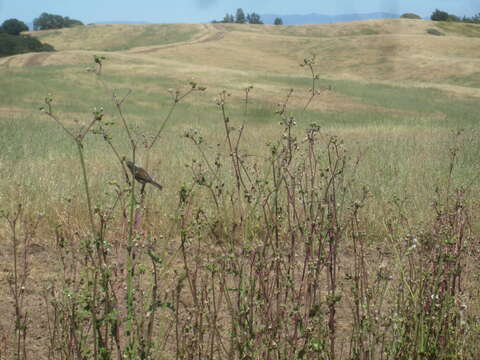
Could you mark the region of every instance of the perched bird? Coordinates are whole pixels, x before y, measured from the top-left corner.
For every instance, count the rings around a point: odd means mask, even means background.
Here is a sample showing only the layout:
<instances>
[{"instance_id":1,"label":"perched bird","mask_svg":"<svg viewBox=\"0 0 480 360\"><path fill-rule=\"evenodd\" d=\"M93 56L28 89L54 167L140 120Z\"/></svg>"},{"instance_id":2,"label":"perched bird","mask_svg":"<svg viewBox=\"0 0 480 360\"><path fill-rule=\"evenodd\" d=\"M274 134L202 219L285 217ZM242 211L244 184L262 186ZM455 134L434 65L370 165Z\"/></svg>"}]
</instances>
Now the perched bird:
<instances>
[{"instance_id":1,"label":"perched bird","mask_svg":"<svg viewBox=\"0 0 480 360\"><path fill-rule=\"evenodd\" d=\"M127 166L130 170L135 179L143 185L142 190L146 183L149 183L155 186L161 190L163 186L153 180L151 176L147 173L147 171L140 167L138 167L131 161L126 160L126 164Z\"/></svg>"}]
</instances>

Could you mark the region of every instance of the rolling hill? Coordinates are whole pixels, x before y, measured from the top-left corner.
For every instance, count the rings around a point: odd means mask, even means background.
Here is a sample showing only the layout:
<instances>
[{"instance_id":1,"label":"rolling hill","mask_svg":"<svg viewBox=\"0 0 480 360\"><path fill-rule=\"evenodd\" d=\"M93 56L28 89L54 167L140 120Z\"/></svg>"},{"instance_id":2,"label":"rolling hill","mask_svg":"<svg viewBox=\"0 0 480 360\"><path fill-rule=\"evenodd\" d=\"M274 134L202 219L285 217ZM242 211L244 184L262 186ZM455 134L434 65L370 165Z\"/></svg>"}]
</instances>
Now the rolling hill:
<instances>
[{"instance_id":1,"label":"rolling hill","mask_svg":"<svg viewBox=\"0 0 480 360\"><path fill-rule=\"evenodd\" d=\"M239 119L246 119L241 112L247 86L255 86L250 99L252 103L248 118L253 136L265 136L264 142L273 132L264 130L275 125L275 109L290 89L295 89L289 104L303 126L314 121L349 139L367 139L386 153L408 153L412 156L427 151L416 146L442 146L452 129L478 127L477 108L480 93L480 25L437 23L419 20L392 19L305 26L284 26L221 24L124 25L97 25L66 29L32 32L42 41L52 45L59 51L48 53L30 53L0 59L0 120L25 119L17 124L35 123L29 130L47 122L37 111L45 94L53 93L62 113L81 122L88 121L91 107L105 105L114 118L115 110L111 108L111 96L105 93L118 89L132 90L132 102L129 106L129 116L138 126L155 127L155 120L169 107L171 89L180 88L192 80L207 87L206 96L189 97L179 111L180 120L166 129L172 136L170 146L179 157L187 156L174 140L176 135L193 126L215 133L215 98L224 89L230 94L233 108ZM310 71L298 65L313 54L317 57L314 69L319 77L316 87L322 89L321 95L312 100L307 111L302 111L312 83ZM99 82L85 71L93 66L93 55L105 56L103 82ZM402 144L403 136L424 138L415 146L407 148ZM34 154L41 149L18 149L18 142L13 142L12 153ZM44 134L44 141L49 142L47 128L41 127L34 135ZM371 162L372 169L389 158L385 157ZM407 155L405 167L418 166ZM392 137L399 140L395 149L388 147ZM435 29L443 35L431 35L431 29ZM166 166L176 167L173 158ZM176 183L177 177L171 177L169 181ZM433 128L438 134L432 138ZM410 181L418 181L416 174ZM414 130L422 125L423 131ZM8 133L5 138L15 139ZM48 194L50 189L39 193ZM176 173L171 168L167 173Z\"/></svg>"},{"instance_id":2,"label":"rolling hill","mask_svg":"<svg viewBox=\"0 0 480 360\"><path fill-rule=\"evenodd\" d=\"M413 330L418 341L437 343L437 328L446 329L450 350L464 345L473 360L478 352L478 236L470 236L470 225L478 235L480 221L479 174L480 25L391 19L320 25L288 26L222 24L98 25L30 33L58 51L0 57L0 218L0 312L0 334L11 334L1 340L0 353L14 352L14 338L28 327L27 350L39 359L76 357L77 352L63 352L74 340L67 341L72 333L85 338L78 358L93 355L88 346L98 343L88 335L102 319L98 333L114 337L127 297L122 276L134 273L142 287L133 292L141 316L123 317L146 327L130 333L143 333L152 318L155 341L158 358L174 358L175 338L189 346L202 337L193 334L192 313L204 319L223 319L211 338L223 336L234 348L225 303L217 314L203 316L217 297L204 297L212 288L231 289L219 277L218 269L237 278L230 282L238 300L244 297L238 287L251 272L257 284L276 284L263 274L285 274L286 291L266 290L278 305L255 293L249 296L261 319L277 306L277 324L259 327L251 344L262 338L270 341L266 351L278 349L270 331L283 321L300 326L292 343L305 344L305 358L319 358L321 354L312 351L328 341L329 307L338 305L339 352L348 357L355 353L346 349L358 335L365 336L378 348L378 358L392 355L387 349L414 348L410 338L397 339ZM182 308L193 300L180 256L186 246L199 285L202 307L181 315L183 322L170 322L171 302ZM165 190L130 188L123 172L122 157L133 159L163 185ZM105 277L116 276L114 301L89 300ZM159 263L159 296L148 300L150 275ZM355 304L358 298L375 308L364 323L363 311L351 321L350 311L371 306ZM26 281L12 296L17 256ZM26 314L15 318L14 300L25 296ZM458 286L458 298L439 290L444 282ZM292 293L293 272L312 283L298 283L299 296ZM332 298L329 277L339 278L338 292ZM276 270L305 258L305 262L293 271ZM281 304L279 293L292 294L288 309ZM104 57L101 74L92 70L96 65L94 56ZM231 323L238 323L238 314L247 314L248 307L238 307ZM218 265L238 259L244 260L242 267ZM310 344L296 336L303 332L313 335ZM259 267L263 254L270 254L269 266ZM300 297L308 299L310 309L298 307ZM110 309L97 318L95 304ZM138 262L138 271L129 271L125 264ZM452 327L437 316L445 310ZM318 286L318 299L305 295ZM446 295L440 312L437 294ZM23 209L25 216L19 221L13 214ZM302 351L284 352L303 359ZM129 235L128 224L135 227L135 237ZM176 323L185 332L175 336ZM214 254L219 248L227 251L220 257ZM315 58L311 73L307 59ZM431 317L421 322L428 307ZM240 190L240 178L249 184ZM51 104L53 117L45 115ZM144 215L128 217L134 210ZM89 265L98 259L98 270ZM354 263L368 268L349 268ZM333 235L342 228L342 238ZM71 322L70 313L80 316ZM113 349L116 339L107 341Z\"/></svg>"},{"instance_id":3,"label":"rolling hill","mask_svg":"<svg viewBox=\"0 0 480 360\"><path fill-rule=\"evenodd\" d=\"M148 64L163 63L162 72L174 77L177 69L181 75L187 68L209 81L208 76L218 68L226 75L225 80L241 71L249 75L267 71L271 74L290 76L298 63L308 54L316 53L319 65L318 70L325 78L354 80L410 83L416 85L423 83L433 86L453 89L452 85L473 88L480 86L478 71L480 52L480 26L468 24L433 23L428 21L395 19L391 20L371 20L323 25L297 26L247 26L232 24L184 24L162 25L98 25L68 29L35 32L31 34L54 46L59 52L47 55L31 54L0 60L12 66L39 62L34 58L45 58L41 63L54 65L83 62L88 53L108 52L109 57ZM437 29L445 36L435 36L428 33L428 29Z\"/></svg>"}]
</instances>

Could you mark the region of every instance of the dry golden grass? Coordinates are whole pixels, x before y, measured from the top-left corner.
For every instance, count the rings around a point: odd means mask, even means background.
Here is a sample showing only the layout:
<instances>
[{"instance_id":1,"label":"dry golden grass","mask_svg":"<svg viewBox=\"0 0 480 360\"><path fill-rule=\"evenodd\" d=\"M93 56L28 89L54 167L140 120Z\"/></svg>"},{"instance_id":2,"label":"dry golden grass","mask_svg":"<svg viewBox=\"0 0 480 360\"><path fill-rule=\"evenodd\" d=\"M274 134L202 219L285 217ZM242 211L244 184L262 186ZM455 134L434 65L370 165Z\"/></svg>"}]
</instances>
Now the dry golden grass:
<instances>
[{"instance_id":1,"label":"dry golden grass","mask_svg":"<svg viewBox=\"0 0 480 360\"><path fill-rule=\"evenodd\" d=\"M434 36L427 34L426 29L437 26L429 21L413 20L371 20L360 22L322 25L298 26L244 26L233 24L210 24L142 25L136 26L110 25L36 32L31 33L62 51L58 54L25 55L0 60L10 66L69 64L82 64L92 52L79 50L90 50L96 53L117 47L118 51L108 53L109 58L121 59L123 65L134 63L148 71L156 69L156 73L174 78L182 77L186 73L195 74L199 81L209 81L214 73L221 72L224 87L233 81L232 77L254 77L259 73L280 74L289 75L294 67L307 55L314 52L318 57L318 71L323 76L334 79L396 82L400 81L415 84L422 82L438 87L448 82L452 76L465 77L477 72L480 64L480 37L459 36L458 31L446 31L446 36ZM176 39L168 34L179 34Z\"/></svg>"},{"instance_id":2,"label":"dry golden grass","mask_svg":"<svg viewBox=\"0 0 480 360\"><path fill-rule=\"evenodd\" d=\"M84 27L78 27L65 29L51 30L46 30L30 33L32 35L37 37L42 41L48 42L58 50L104 50L125 48L131 46L150 46L158 44L173 43L191 40L201 37L208 29L208 25L194 24L177 24L173 25L91 25Z\"/></svg>"}]
</instances>

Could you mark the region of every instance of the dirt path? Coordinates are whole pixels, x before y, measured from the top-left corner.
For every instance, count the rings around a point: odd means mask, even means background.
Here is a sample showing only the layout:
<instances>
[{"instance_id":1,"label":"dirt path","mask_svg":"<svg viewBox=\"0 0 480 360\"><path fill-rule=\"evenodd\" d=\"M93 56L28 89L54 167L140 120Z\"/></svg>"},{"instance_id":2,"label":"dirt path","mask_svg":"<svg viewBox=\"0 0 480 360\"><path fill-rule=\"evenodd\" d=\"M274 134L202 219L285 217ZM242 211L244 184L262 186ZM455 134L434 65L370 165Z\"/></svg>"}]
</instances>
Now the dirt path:
<instances>
[{"instance_id":1,"label":"dirt path","mask_svg":"<svg viewBox=\"0 0 480 360\"><path fill-rule=\"evenodd\" d=\"M156 52L165 49L178 47L183 46L187 46L202 43L221 40L225 36L226 32L217 30L213 25L209 24L203 24L204 29L197 37L192 40L163 45L138 48L133 49L126 51L129 53L142 54L146 54Z\"/></svg>"},{"instance_id":2,"label":"dirt path","mask_svg":"<svg viewBox=\"0 0 480 360\"><path fill-rule=\"evenodd\" d=\"M32 53L29 58L25 61L24 66L36 66L43 65L45 60L52 54L48 53Z\"/></svg>"},{"instance_id":3,"label":"dirt path","mask_svg":"<svg viewBox=\"0 0 480 360\"><path fill-rule=\"evenodd\" d=\"M52 53L43 52L41 53L33 53L14 55L7 58L0 62L1 66L9 67L16 66L38 66L43 65L45 61Z\"/></svg>"}]
</instances>

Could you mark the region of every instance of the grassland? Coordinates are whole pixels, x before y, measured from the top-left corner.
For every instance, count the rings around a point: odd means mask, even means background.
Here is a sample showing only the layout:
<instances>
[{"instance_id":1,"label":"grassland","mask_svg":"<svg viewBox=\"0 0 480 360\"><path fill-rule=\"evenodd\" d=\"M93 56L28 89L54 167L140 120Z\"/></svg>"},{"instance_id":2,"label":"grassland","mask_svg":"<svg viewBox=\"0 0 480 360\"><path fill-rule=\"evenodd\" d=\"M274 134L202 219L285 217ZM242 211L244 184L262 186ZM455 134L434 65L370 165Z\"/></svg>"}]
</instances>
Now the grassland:
<instances>
[{"instance_id":1,"label":"grassland","mask_svg":"<svg viewBox=\"0 0 480 360\"><path fill-rule=\"evenodd\" d=\"M178 110L168 129L162 148L156 155L158 173L174 175L164 179L168 188L180 178L187 180L189 174L179 165L188 162L191 150L180 137L186 128L195 127L214 138L222 128L213 98L224 88L231 93L232 118L241 123L244 117L242 108L243 88L254 84L248 120L252 133L263 134L262 143L267 143L277 127L275 104L281 101L290 87L295 89L291 104L301 128L316 120L326 132L339 134L349 143L353 154L366 149L365 174L380 174L376 179L364 178L365 183L378 183L374 188L380 198L414 187L424 188L424 207L430 206L427 195L442 168L452 132L465 128L470 136L477 130L478 79L478 38L459 36L456 29L442 39L427 35L428 21L372 21L324 26L285 27L224 25L98 26L41 32L39 38L50 41L59 51L51 54L27 54L2 60L2 121L12 125L2 126L5 142L3 159L12 176L1 187L12 188L12 178L21 181L14 187L30 188L39 170L46 182L36 182L34 191L47 199L69 193L77 184L69 178L54 180L48 173L59 173L75 152L50 121L37 112L45 94L53 93L57 107L66 121L87 121L93 107L105 106L108 116L118 122L109 94L112 89L133 89L133 94L126 108L130 120L146 131L153 130L166 111L169 100L167 89L181 87L192 79L207 87L207 92L190 98ZM316 53L321 88L332 87L314 101L306 112L302 111L311 81L307 72L298 66L304 57ZM111 90L106 90L86 69L90 65L93 54L106 55L104 80ZM464 169L465 183L472 182L476 174L474 156L479 144L472 140ZM108 156L96 155L91 166L105 176L116 176ZM91 139L90 152L104 154L102 139ZM173 159L162 155L163 151L174 155ZM385 178L384 171L397 175ZM419 153L423 158L421 162L415 158ZM427 169L434 170L434 174L426 174ZM25 136L32 141L21 141ZM30 166L33 158L36 166Z\"/></svg>"},{"instance_id":2,"label":"grassland","mask_svg":"<svg viewBox=\"0 0 480 360\"><path fill-rule=\"evenodd\" d=\"M225 24L192 24L121 26L91 26L31 33L58 49L55 53L27 54L0 59L0 196L2 209L11 211L21 202L31 217L39 211L45 214L33 243L41 250L32 255L32 276L39 285L32 289L32 306L38 306L41 285L55 277L49 264L55 257L52 226L67 218L71 228L80 229L88 223L76 146L51 119L39 111L47 94L53 94L55 113L69 129L77 129L89 122L94 107L104 107L106 121L115 122L110 130L113 141L122 155L129 156L129 141L111 98L114 90L121 94L132 91L122 108L138 142L152 137L170 109L171 99L168 89L187 89L190 80L206 87L206 91L193 93L177 106L149 160L148 171L164 185L164 191L156 194L150 189L146 207L152 211L146 227L157 233L167 232L171 227L181 185L192 183L192 159L199 161L201 157L184 133L193 127L206 139L207 158L214 159L218 146L225 146L224 123L215 99L224 88L229 94L226 107L232 126L246 124L241 150L259 159L269 151L268 144L279 138L284 130L275 111L290 89L294 90L289 103L289 113L296 119L298 138L313 123L319 124L325 137L335 135L343 139L350 162L361 161L353 176L357 188L349 196L356 198L364 185L369 187L370 201L364 206L366 227L372 231L372 240L389 237L384 219L392 212L392 204L399 199L414 228L421 228L432 221L432 204L439 196L435 189L445 187L449 181L452 148L457 148L453 181L456 188L464 187L473 225L478 230L480 151L478 106L480 97L480 26L468 24L436 24L419 20L377 20L351 23L310 26L248 26ZM85 139L84 149L93 197L100 204L110 201L112 182L123 183L122 173L103 137L92 134ZM312 54L316 55L315 72L319 74L318 86L323 90L304 111L312 80L307 70L298 66ZM0 260L6 264L11 255L7 227L0 228ZM105 57L101 77L87 70L93 66L93 55ZM0 309L8 308L7 286L1 285ZM249 95L248 113L244 105L245 87L255 86ZM438 28L446 36L433 36L426 33L428 28ZM146 163L146 152L139 146L137 162ZM31 324L33 333L40 333L45 322ZM0 281L5 285L8 271L6 267ZM8 328L7 320L0 320L0 328Z\"/></svg>"}]
</instances>

